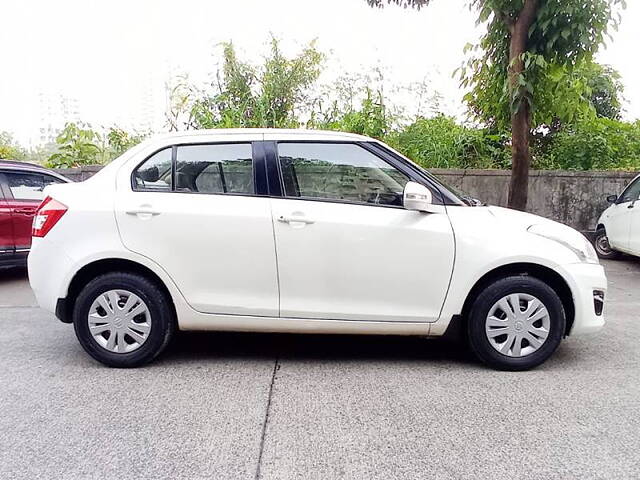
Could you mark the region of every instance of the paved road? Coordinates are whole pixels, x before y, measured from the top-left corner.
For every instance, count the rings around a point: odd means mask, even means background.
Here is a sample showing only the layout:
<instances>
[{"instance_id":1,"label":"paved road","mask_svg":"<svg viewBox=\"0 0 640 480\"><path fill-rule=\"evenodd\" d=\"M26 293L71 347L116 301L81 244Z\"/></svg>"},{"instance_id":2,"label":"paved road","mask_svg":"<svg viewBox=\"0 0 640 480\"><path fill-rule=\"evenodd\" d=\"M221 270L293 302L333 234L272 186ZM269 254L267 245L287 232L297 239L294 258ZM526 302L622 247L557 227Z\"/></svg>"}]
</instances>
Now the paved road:
<instances>
[{"instance_id":1,"label":"paved road","mask_svg":"<svg viewBox=\"0 0 640 480\"><path fill-rule=\"evenodd\" d=\"M36 307L22 271L0 274L0 479L148 479L389 479L393 478L492 479L639 479L640 473L640 261L606 263L611 286L607 302L608 326L601 335L567 339L549 362L533 372L509 373L491 371L476 363L460 346L439 341L403 338L228 334L182 334L162 358L150 366L135 370L105 369L83 353L70 328Z\"/></svg>"}]
</instances>

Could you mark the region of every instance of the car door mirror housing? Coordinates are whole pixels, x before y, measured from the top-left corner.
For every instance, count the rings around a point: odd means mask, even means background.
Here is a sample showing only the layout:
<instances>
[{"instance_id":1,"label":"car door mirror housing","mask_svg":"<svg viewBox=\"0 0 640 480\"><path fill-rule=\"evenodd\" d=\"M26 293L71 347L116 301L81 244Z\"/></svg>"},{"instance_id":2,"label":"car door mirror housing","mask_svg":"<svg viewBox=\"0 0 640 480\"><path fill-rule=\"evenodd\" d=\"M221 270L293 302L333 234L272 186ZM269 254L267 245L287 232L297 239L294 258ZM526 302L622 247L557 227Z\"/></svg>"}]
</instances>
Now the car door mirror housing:
<instances>
[{"instance_id":1,"label":"car door mirror housing","mask_svg":"<svg viewBox=\"0 0 640 480\"><path fill-rule=\"evenodd\" d=\"M618 201L618 196L614 194L615 195L611 195L607 196L607 202L612 203L616 203L617 199Z\"/></svg>"},{"instance_id":2,"label":"car door mirror housing","mask_svg":"<svg viewBox=\"0 0 640 480\"><path fill-rule=\"evenodd\" d=\"M159 170L157 166L153 166L142 171L138 172L138 176L145 182L151 183L156 182L160 179L160 174Z\"/></svg>"},{"instance_id":3,"label":"car door mirror housing","mask_svg":"<svg viewBox=\"0 0 640 480\"><path fill-rule=\"evenodd\" d=\"M416 182L408 182L405 187L403 195L403 205L405 209L423 212L429 212L433 211L432 194L428 188Z\"/></svg>"}]
</instances>

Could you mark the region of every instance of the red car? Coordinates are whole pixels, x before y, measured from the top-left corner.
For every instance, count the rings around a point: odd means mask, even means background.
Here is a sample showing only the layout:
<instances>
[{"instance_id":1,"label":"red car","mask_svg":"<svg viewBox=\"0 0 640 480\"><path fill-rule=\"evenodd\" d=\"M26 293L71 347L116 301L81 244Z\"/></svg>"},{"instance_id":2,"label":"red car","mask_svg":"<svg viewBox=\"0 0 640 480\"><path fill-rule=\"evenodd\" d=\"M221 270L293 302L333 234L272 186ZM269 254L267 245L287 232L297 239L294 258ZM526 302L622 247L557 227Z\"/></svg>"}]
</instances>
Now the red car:
<instances>
[{"instance_id":1,"label":"red car","mask_svg":"<svg viewBox=\"0 0 640 480\"><path fill-rule=\"evenodd\" d=\"M67 183L71 181L61 175L36 165L22 162L0 160L0 267L26 265L27 255L30 249L32 220L38 206L44 198L43 191L45 186L57 183Z\"/></svg>"}]
</instances>

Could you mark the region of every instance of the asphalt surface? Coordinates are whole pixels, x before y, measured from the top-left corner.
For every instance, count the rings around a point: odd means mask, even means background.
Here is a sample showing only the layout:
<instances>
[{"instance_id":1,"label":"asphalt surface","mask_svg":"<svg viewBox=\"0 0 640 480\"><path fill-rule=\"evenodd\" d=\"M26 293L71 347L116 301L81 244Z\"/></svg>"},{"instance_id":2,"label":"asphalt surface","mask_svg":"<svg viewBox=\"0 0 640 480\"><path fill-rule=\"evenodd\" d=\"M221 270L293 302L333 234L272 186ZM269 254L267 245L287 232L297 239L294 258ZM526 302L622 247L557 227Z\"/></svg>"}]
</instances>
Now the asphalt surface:
<instances>
[{"instance_id":1,"label":"asphalt surface","mask_svg":"<svg viewBox=\"0 0 640 480\"><path fill-rule=\"evenodd\" d=\"M640 479L640 260L605 263L611 285L606 304L607 325L602 334L566 339L552 359L534 371L521 373L495 372L478 364L462 345L417 338L233 334L181 334L163 357L147 367L134 370L107 369L86 356L77 342L72 329L36 307L23 270L0 272L0 479L334 479L436 478L441 479Z\"/></svg>"}]
</instances>

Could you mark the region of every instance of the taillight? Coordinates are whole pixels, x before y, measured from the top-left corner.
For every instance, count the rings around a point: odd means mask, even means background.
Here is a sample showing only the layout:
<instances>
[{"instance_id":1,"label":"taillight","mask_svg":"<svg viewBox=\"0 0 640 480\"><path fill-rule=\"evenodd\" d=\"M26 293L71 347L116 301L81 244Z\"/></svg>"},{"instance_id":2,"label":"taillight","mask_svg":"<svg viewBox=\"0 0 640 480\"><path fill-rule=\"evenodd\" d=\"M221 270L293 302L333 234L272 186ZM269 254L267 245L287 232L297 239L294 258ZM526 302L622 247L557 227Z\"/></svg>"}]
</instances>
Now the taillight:
<instances>
[{"instance_id":1,"label":"taillight","mask_svg":"<svg viewBox=\"0 0 640 480\"><path fill-rule=\"evenodd\" d=\"M32 237L44 237L49 232L65 213L67 211L67 207L63 204L52 198L47 196L40 205L33 220L32 229Z\"/></svg>"}]
</instances>

